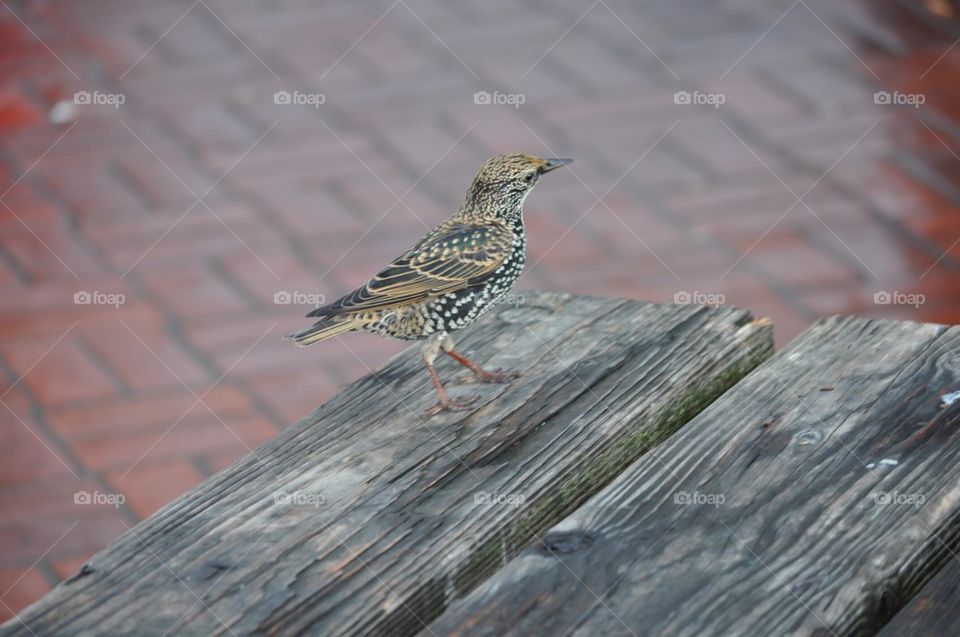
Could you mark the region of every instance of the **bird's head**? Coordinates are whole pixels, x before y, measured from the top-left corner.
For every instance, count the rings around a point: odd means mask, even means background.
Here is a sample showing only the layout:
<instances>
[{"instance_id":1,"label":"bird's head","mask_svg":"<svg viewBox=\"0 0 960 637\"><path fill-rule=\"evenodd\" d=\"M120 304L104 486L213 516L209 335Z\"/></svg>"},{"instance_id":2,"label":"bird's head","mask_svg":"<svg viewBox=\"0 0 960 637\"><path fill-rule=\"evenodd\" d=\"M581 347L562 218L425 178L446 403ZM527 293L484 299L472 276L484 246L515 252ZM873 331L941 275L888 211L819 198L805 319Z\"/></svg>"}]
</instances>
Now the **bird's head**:
<instances>
[{"instance_id":1,"label":"bird's head","mask_svg":"<svg viewBox=\"0 0 960 637\"><path fill-rule=\"evenodd\" d=\"M467 193L465 209L473 214L506 218L519 217L523 201L536 184L541 175L572 162L572 159L545 159L525 154L516 153L496 155L485 162L475 177Z\"/></svg>"}]
</instances>

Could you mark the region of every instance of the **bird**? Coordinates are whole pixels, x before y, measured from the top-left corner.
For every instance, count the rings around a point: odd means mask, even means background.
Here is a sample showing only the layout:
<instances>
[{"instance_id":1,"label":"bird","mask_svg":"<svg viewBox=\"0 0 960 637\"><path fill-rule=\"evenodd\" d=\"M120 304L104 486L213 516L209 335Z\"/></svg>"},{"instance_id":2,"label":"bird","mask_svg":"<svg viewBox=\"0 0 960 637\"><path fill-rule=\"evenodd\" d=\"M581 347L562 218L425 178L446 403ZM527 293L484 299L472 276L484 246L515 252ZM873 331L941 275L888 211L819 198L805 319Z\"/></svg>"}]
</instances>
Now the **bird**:
<instances>
[{"instance_id":1,"label":"bird","mask_svg":"<svg viewBox=\"0 0 960 637\"><path fill-rule=\"evenodd\" d=\"M439 355L444 353L474 373L468 382L507 383L520 376L516 372L503 370L488 371L456 350L451 333L469 326L508 292L520 276L526 260L526 236L523 217L523 204L541 176L573 161L559 158L545 159L522 153L494 155L482 165L469 186L464 200L453 215L437 226L363 285L333 302L314 309L306 317L318 319L313 325L285 337L301 348L344 333L360 330L398 339L424 341L419 351L440 400L427 413L427 418L444 411L469 410L474 400L454 401L448 395L434 365Z\"/></svg>"}]
</instances>

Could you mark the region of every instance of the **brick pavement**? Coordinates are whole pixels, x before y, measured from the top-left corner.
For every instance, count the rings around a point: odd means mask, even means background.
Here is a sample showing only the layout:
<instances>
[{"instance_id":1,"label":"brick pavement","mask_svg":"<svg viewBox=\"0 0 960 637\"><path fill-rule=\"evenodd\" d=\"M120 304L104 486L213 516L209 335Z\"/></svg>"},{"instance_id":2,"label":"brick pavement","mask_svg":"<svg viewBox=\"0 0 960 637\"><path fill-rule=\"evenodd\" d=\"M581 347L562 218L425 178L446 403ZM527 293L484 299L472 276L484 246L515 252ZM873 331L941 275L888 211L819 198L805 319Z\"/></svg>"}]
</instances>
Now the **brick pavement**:
<instances>
[{"instance_id":1,"label":"brick pavement","mask_svg":"<svg viewBox=\"0 0 960 637\"><path fill-rule=\"evenodd\" d=\"M531 255L521 286L671 301L680 293L710 295L773 318L781 345L818 316L840 312L957 323L960 220L960 49L956 21L926 17L895 2L768 1L744 2L536 0L524 3L423 0L359 3L292 0L105 1L74 3L7 0L0 10L0 390L0 618L8 617L72 572L117 534L286 426L403 346L358 334L302 352L280 343L279 335L303 324L304 307L274 303L276 293L334 296L359 283L456 206L474 169L490 154L511 150L576 157L573 169L543 183L527 205ZM523 105L474 104L476 91L523 95ZM324 104L275 104L276 91L323 94ZM124 495L124 504L74 504L77 492ZM877 292L924 296L921 305L874 303ZM72 105L77 90L103 101L122 94L123 104ZM922 106L875 103L876 90L903 101L922 95ZM678 90L702 100L722 105L674 103ZM94 304L75 304L77 292L99 293Z\"/></svg>"}]
</instances>

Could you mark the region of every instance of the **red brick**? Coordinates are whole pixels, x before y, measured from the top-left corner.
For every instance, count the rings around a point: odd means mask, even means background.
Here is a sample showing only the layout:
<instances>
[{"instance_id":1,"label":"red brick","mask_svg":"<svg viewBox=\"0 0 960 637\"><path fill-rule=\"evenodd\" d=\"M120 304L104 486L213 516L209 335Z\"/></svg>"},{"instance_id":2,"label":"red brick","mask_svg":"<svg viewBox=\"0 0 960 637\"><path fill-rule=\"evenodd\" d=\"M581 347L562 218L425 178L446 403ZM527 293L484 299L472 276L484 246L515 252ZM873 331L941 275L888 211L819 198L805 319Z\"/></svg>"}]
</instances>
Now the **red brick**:
<instances>
[{"instance_id":1,"label":"red brick","mask_svg":"<svg viewBox=\"0 0 960 637\"><path fill-rule=\"evenodd\" d=\"M39 126L24 132L10 140L10 146L20 164L24 166L31 166L38 157L60 140L34 170L42 170L44 174L57 174L71 163L82 165L86 171L105 168L110 161L119 162L132 156L141 156L149 153L121 123L114 108L78 112L77 125L64 135L69 125L53 126ZM123 110L123 121L155 152L168 159L178 152L165 130L154 118L143 117L129 110ZM73 99L72 88L60 97L69 102ZM83 206L84 210L96 216L97 208ZM114 186L122 186L117 181Z\"/></svg>"},{"instance_id":2,"label":"red brick","mask_svg":"<svg viewBox=\"0 0 960 637\"><path fill-rule=\"evenodd\" d=\"M169 65L151 72L146 72L137 66L124 79L124 90L130 97L151 105L152 109L167 109L178 108L182 110L192 108L199 98L225 94L242 84L271 78L270 71L262 65L252 55L237 51L243 55L236 54L226 58L214 58L193 62L189 64ZM267 94L268 99L272 100L272 94ZM150 53L157 54L156 49Z\"/></svg>"},{"instance_id":3,"label":"red brick","mask_svg":"<svg viewBox=\"0 0 960 637\"><path fill-rule=\"evenodd\" d=\"M214 449L234 449L246 452L273 436L277 431L270 423L259 417L222 419L222 423L213 416L196 416L201 421L183 419L174 426L176 420L145 430L129 433L115 432L105 436L86 437L74 443L75 454L88 466L97 470L116 470L122 473L143 463L150 463L182 457L198 456ZM194 414L199 414L206 409L199 405L190 410Z\"/></svg>"},{"instance_id":4,"label":"red brick","mask_svg":"<svg viewBox=\"0 0 960 637\"><path fill-rule=\"evenodd\" d=\"M249 385L256 394L283 418L282 426L293 424L332 397L341 387L341 383L318 369L314 373L281 375L267 374L249 379Z\"/></svg>"},{"instance_id":5,"label":"red brick","mask_svg":"<svg viewBox=\"0 0 960 637\"><path fill-rule=\"evenodd\" d=\"M111 395L117 389L114 384L72 335L68 334L60 340L49 337L0 345L0 352L9 363L24 385L37 395L42 402L49 404L65 403L73 400L97 398Z\"/></svg>"},{"instance_id":6,"label":"red brick","mask_svg":"<svg viewBox=\"0 0 960 637\"><path fill-rule=\"evenodd\" d=\"M89 158L63 157L47 157L37 168L49 183L53 190L84 216L94 216L113 209L142 209L146 205L140 194L130 188L119 176L119 171L113 169L109 159L99 157ZM64 149L57 147L51 153L64 153ZM78 128L84 124L77 124Z\"/></svg>"},{"instance_id":7,"label":"red brick","mask_svg":"<svg viewBox=\"0 0 960 637\"><path fill-rule=\"evenodd\" d=\"M126 515L115 507L107 505L75 505L76 512L64 515L36 515L23 522L0 522L0 542L4 547L4 551L0 556L0 568L31 564L46 554L46 560L53 561L101 550L112 540L133 525Z\"/></svg>"},{"instance_id":8,"label":"red brick","mask_svg":"<svg viewBox=\"0 0 960 637\"><path fill-rule=\"evenodd\" d=\"M726 302L772 318L781 345L817 316L841 312L957 323L955 265L960 246L920 278L956 237L956 160L920 120L921 112L871 103L874 87L922 93L941 119L925 121L954 153L960 48L937 60L953 40L860 4L810 0L811 8L834 28L885 43L896 32L897 51L877 47L857 52L880 78L874 78L828 30L802 6L794 7L725 77L720 77L786 9L773 2L755 3L748 11L659 1L642 5L611 1L610 8L683 79L679 85L606 7L598 5L565 35L586 7L574 0L557 0L549 13L507 3L457 4L420 0L411 6L444 41L442 45L400 4L336 61L385 9L360 3L321 6L290 0L279 13L256 3L208 1L280 78L278 79L199 5L138 61L187 7L139 2L79 9L69 2L52 11L28 3L16 11L83 77L78 82L29 31L14 19L0 21L0 129L4 129L0 192L41 159L3 199L40 239L0 205L0 358L19 375L75 320L76 330L3 399L52 448L85 463L78 483L27 429L7 416L0 499L3 568L26 568L78 517L82 521L40 566L63 577L133 520L248 451L203 406L195 406L125 479L132 507L96 509L72 504L73 491L118 488L120 476L195 400L120 324L122 319L199 393L229 368L229 375L204 400L251 445L316 407L342 385L377 368L405 344L356 333L301 352L278 337L306 324L305 308L272 303L276 291L311 291L333 298L362 282L458 206L476 166L493 152L527 151L576 157L576 165L552 175L526 203L531 264L562 236L543 261L529 267L521 285L669 302L681 290L724 294ZM82 70L104 68L121 86L129 101L121 108L78 108L78 125L48 125L46 109L78 90L114 90ZM738 266L721 276L795 199L720 122L730 125L798 195L821 176L874 121L880 122L804 199L829 227L798 205ZM273 104L274 90L320 90L328 102L318 109ZM720 91L728 98L720 110L673 104L673 91ZM81 290L118 291L128 296L120 308L74 305L72 293ZM604 199L629 229L601 205L570 227L595 200L665 131L674 128ZM523 92L528 102L519 108L473 104L473 91ZM873 305L871 293L880 289L926 294L921 307ZM194 198L230 169L205 200L231 229L199 205L151 248ZM125 127L124 122L191 187L187 189ZM431 170L376 226L374 223L424 171ZM89 469L102 468L118 481L108 488ZM46 242L77 274L79 281L43 245ZM123 281L116 277L151 249ZM478 82L444 44L482 77ZM274 121L278 123L254 148L249 147ZM463 131L472 130L432 167Z\"/></svg>"},{"instance_id":9,"label":"red brick","mask_svg":"<svg viewBox=\"0 0 960 637\"><path fill-rule=\"evenodd\" d=\"M200 175L195 169L195 165L190 162L179 152L175 153L153 150L160 158L155 157L148 149L141 146L141 153L131 153L123 157L121 165L114 169L123 180L129 190L136 193L140 198L148 203L150 208L165 206L184 208L193 203L212 183L215 179Z\"/></svg>"},{"instance_id":10,"label":"red brick","mask_svg":"<svg viewBox=\"0 0 960 637\"><path fill-rule=\"evenodd\" d=\"M232 254L224 257L221 262L221 267L259 303L265 306L275 306L270 311L278 316L302 316L315 307L316 302L322 304L333 300L337 292L333 287L329 277L322 277L308 269L295 254L275 252L256 256L246 252ZM259 259L269 259L271 272L264 267Z\"/></svg>"},{"instance_id":11,"label":"red brick","mask_svg":"<svg viewBox=\"0 0 960 637\"><path fill-rule=\"evenodd\" d=\"M95 333L88 333L85 339L89 345L122 379L123 383L138 392L149 391L163 388L187 386L199 394L215 381L200 365L198 361L167 333L159 329L147 330L114 326L110 328L104 328Z\"/></svg>"},{"instance_id":12,"label":"red brick","mask_svg":"<svg viewBox=\"0 0 960 637\"><path fill-rule=\"evenodd\" d=\"M335 369L342 365L353 367L356 362L355 358L348 349L355 338L364 338L359 334L344 335L321 345L304 350L297 348L291 343L281 341L279 337L284 331L277 329L244 355L244 352L253 342L245 342L232 349L225 349L212 354L214 362L220 370L229 371L230 378L246 378L252 376L296 372L307 378L318 371ZM285 321L289 326L287 333L309 324L307 319L292 318ZM382 338L378 339L385 353L395 352L401 345ZM246 341L251 340L247 334Z\"/></svg>"},{"instance_id":13,"label":"red brick","mask_svg":"<svg viewBox=\"0 0 960 637\"><path fill-rule=\"evenodd\" d=\"M754 316L770 318L773 324L775 347L779 349L784 347L811 324L812 320L801 315L776 298L752 298L749 307Z\"/></svg>"},{"instance_id":14,"label":"red brick","mask_svg":"<svg viewBox=\"0 0 960 637\"><path fill-rule=\"evenodd\" d=\"M6 523L14 523L28 525L35 522L35 518L42 516L49 519L60 518L66 519L77 514L78 508L74 501L75 494L84 491L91 493L104 490L94 477L83 476L78 480L69 475L34 480L17 484L6 483L0 490L0 517Z\"/></svg>"},{"instance_id":15,"label":"red brick","mask_svg":"<svg viewBox=\"0 0 960 637\"><path fill-rule=\"evenodd\" d=\"M608 243L628 253L644 250L643 243L652 246L679 241L685 228L678 226L627 196L612 193L603 198L606 205L599 204L578 224L582 233L590 233Z\"/></svg>"},{"instance_id":16,"label":"red brick","mask_svg":"<svg viewBox=\"0 0 960 637\"><path fill-rule=\"evenodd\" d=\"M27 100L22 93L13 91L10 87L6 87L0 94L0 130L16 129L27 126L33 125L43 120L43 115L37 111L36 105Z\"/></svg>"},{"instance_id":17,"label":"red brick","mask_svg":"<svg viewBox=\"0 0 960 637\"><path fill-rule=\"evenodd\" d=\"M602 245L587 238L577 229L569 231L569 224L541 217L527 219L526 224L530 236L529 255L530 264L550 269L555 267L570 268L581 268L601 261L606 253ZM588 214L583 223L589 223L589 215L608 212L604 209L595 209Z\"/></svg>"},{"instance_id":18,"label":"red brick","mask_svg":"<svg viewBox=\"0 0 960 637\"><path fill-rule=\"evenodd\" d=\"M0 166L0 192L8 191L0 205L0 228L4 231L22 231L27 226L42 237L48 232L62 226L64 222L63 215L46 199L28 179L16 180L21 177Z\"/></svg>"},{"instance_id":19,"label":"red brick","mask_svg":"<svg viewBox=\"0 0 960 637\"><path fill-rule=\"evenodd\" d=\"M842 262L819 250L802 239L794 238L775 241L761 240L743 259L786 283L798 285L811 285L820 283L835 284L842 282L856 282L859 276Z\"/></svg>"},{"instance_id":20,"label":"red brick","mask_svg":"<svg viewBox=\"0 0 960 637\"><path fill-rule=\"evenodd\" d=\"M842 286L823 286L813 289L798 291L795 298L818 316L828 316L836 314L860 314L869 315L873 313L873 292L857 286L844 285Z\"/></svg>"},{"instance_id":21,"label":"red brick","mask_svg":"<svg viewBox=\"0 0 960 637\"><path fill-rule=\"evenodd\" d=\"M167 503L199 483L204 477L191 462L180 459L175 459L163 462L151 463L143 462L127 473L123 471L107 471L106 480L120 493L126 495L126 505L141 518L145 518Z\"/></svg>"},{"instance_id":22,"label":"red brick","mask_svg":"<svg viewBox=\"0 0 960 637\"><path fill-rule=\"evenodd\" d=\"M75 273L82 281L102 277L103 269L84 246L77 242L72 233L62 223L45 228L32 228L29 213L20 210L16 213L24 223L8 223L0 239L0 249L7 251L11 259L17 263L20 270L33 280L40 282L52 280L76 283ZM6 209L0 206L0 210L9 213Z\"/></svg>"},{"instance_id":23,"label":"red brick","mask_svg":"<svg viewBox=\"0 0 960 637\"><path fill-rule=\"evenodd\" d=\"M912 215L904 217L903 221L911 230L941 246L944 251L951 247L956 248L959 244L955 244L960 236L960 206L945 205L932 205L921 209ZM959 252L953 252L955 256Z\"/></svg>"},{"instance_id":24,"label":"red brick","mask_svg":"<svg viewBox=\"0 0 960 637\"><path fill-rule=\"evenodd\" d=\"M171 423L186 412L195 401L195 396L182 387L134 397L118 397L105 401L48 409L47 416L49 423L68 439L120 431L136 431ZM254 407L248 396L243 391L223 381L211 389L203 388L197 392L215 413L227 421L230 417L252 413ZM206 409L198 405L183 420L211 417Z\"/></svg>"},{"instance_id":25,"label":"red brick","mask_svg":"<svg viewBox=\"0 0 960 637\"><path fill-rule=\"evenodd\" d=\"M4 591L0 600L0 622L4 622L48 592L52 587L43 575L38 569L16 568L0 569L0 590Z\"/></svg>"},{"instance_id":26,"label":"red brick","mask_svg":"<svg viewBox=\"0 0 960 637\"><path fill-rule=\"evenodd\" d=\"M368 142L342 131L333 130L349 148L345 148L333 135L321 126L310 140L302 138L296 142L279 145L270 139L271 132L238 163L239 153L218 153L210 158L218 175L228 171L230 181L250 187L264 183L278 182L288 186L293 182L315 180L337 176L364 176L369 174L368 167L377 174L387 175L388 162L373 149ZM351 150L363 159L363 163L351 154ZM262 99L272 101L272 96L263 95Z\"/></svg>"},{"instance_id":27,"label":"red brick","mask_svg":"<svg viewBox=\"0 0 960 637\"><path fill-rule=\"evenodd\" d=\"M323 261L323 253L333 247L342 247L345 237L359 237L374 217L365 215L362 211L344 203L332 194L330 189L322 183L300 183L301 188L286 191L286 196L271 201L269 207L276 214L286 231L295 235L310 245L317 252L312 256L319 261Z\"/></svg>"},{"instance_id":28,"label":"red brick","mask_svg":"<svg viewBox=\"0 0 960 637\"><path fill-rule=\"evenodd\" d=\"M86 232L121 274L131 268L136 272L147 272L154 269L194 262L200 267L203 262L224 254L238 253L259 255L270 266L268 251L276 252L282 247L280 238L250 207L214 201L209 203L209 209L199 204L188 210L189 203L173 208L166 208L150 219L117 219L113 223L87 228Z\"/></svg>"},{"instance_id":29,"label":"red brick","mask_svg":"<svg viewBox=\"0 0 960 637\"><path fill-rule=\"evenodd\" d=\"M138 273L146 285L180 316L186 319L191 319L211 315L223 317L233 314L243 314L248 308L247 304L237 292L224 280L209 268L198 264L191 267L169 267L159 271L144 271Z\"/></svg>"},{"instance_id":30,"label":"red brick","mask_svg":"<svg viewBox=\"0 0 960 637\"><path fill-rule=\"evenodd\" d=\"M406 239L406 248L416 241L416 229L423 227L418 218L428 225L437 223L454 212L431 199L426 198L419 185L407 193L412 184L407 184L392 192L373 179L362 182L356 181L345 183L339 188L345 200L358 206L341 212L363 222L356 233L347 234L358 239L366 228L389 230L395 234L410 233L410 239ZM314 222L319 223L328 216L326 212ZM329 207L339 207L337 202L329 202ZM336 224L338 215L330 214ZM397 203L397 197L402 195L402 201ZM403 239L398 235L395 240Z\"/></svg>"},{"instance_id":31,"label":"red brick","mask_svg":"<svg viewBox=\"0 0 960 637\"><path fill-rule=\"evenodd\" d=\"M0 332L0 344L7 342L17 345L24 343L51 343L73 324L78 323L74 329L78 335L105 325L122 328L119 321L123 321L135 329L144 329L148 326L158 325L162 319L156 307L148 304L125 282L107 278L87 279L79 282L69 276L67 280L0 289L0 322L4 328ZM74 295L81 291L124 295L124 303L118 307L106 304L74 304Z\"/></svg>"},{"instance_id":32,"label":"red brick","mask_svg":"<svg viewBox=\"0 0 960 637\"><path fill-rule=\"evenodd\" d=\"M73 480L73 472L77 471L63 448L54 440L26 413L19 413L15 416L5 407L0 406L0 439L2 445L4 460L0 465L0 483L7 485L21 484L54 478Z\"/></svg>"}]
</instances>

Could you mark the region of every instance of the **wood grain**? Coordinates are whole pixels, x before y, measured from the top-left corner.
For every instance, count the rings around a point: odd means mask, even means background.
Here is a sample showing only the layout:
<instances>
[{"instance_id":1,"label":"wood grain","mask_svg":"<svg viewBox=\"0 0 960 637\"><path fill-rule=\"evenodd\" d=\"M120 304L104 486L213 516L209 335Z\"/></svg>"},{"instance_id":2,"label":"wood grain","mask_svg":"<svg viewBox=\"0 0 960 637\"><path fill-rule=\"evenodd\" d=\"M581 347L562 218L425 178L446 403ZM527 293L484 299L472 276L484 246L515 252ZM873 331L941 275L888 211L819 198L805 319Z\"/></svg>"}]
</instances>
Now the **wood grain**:
<instances>
[{"instance_id":1,"label":"wood grain","mask_svg":"<svg viewBox=\"0 0 960 637\"><path fill-rule=\"evenodd\" d=\"M960 635L960 609L957 604L960 599L960 559L956 553L951 555L942 569L912 598L907 606L900 610L880 632L878 637L900 637L907 635L918 637L929 636L951 636Z\"/></svg>"},{"instance_id":2,"label":"wood grain","mask_svg":"<svg viewBox=\"0 0 960 637\"><path fill-rule=\"evenodd\" d=\"M436 399L415 350L405 352L374 374L351 385L311 415L146 520L91 559L82 571L2 627L2 635L269 635L412 634L599 489L638 456L662 440L771 353L771 326L738 309L674 306L534 293L524 307L499 307L462 337L462 349L487 366L520 368L524 376L513 384L452 387L453 395L481 393L476 411L421 417ZM446 380L459 373L451 361L442 361L439 372ZM310 355L291 348L290 356Z\"/></svg>"},{"instance_id":3,"label":"wood grain","mask_svg":"<svg viewBox=\"0 0 960 637\"><path fill-rule=\"evenodd\" d=\"M605 489L547 532L543 541L529 548L423 631L423 635L843 635L875 633L956 550L960 528L960 401L945 407L940 397L960 388L960 328L837 317L814 325L784 351L749 375L653 452L643 456Z\"/></svg>"}]
</instances>

